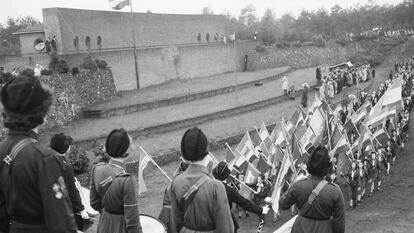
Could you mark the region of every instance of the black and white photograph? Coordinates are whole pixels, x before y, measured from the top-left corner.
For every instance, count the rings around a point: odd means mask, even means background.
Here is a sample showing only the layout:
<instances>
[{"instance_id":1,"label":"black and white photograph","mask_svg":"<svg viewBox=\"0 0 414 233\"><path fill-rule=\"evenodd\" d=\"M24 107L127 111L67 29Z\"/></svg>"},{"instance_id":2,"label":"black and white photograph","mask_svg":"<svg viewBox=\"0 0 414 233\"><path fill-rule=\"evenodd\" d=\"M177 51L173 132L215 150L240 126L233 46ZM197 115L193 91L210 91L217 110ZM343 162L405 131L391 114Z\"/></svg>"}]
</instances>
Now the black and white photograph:
<instances>
[{"instance_id":1,"label":"black and white photograph","mask_svg":"<svg viewBox=\"0 0 414 233\"><path fill-rule=\"evenodd\" d=\"M414 0L174 0L0 0L0 233L414 233L414 137L410 137L410 115L414 106Z\"/></svg>"}]
</instances>

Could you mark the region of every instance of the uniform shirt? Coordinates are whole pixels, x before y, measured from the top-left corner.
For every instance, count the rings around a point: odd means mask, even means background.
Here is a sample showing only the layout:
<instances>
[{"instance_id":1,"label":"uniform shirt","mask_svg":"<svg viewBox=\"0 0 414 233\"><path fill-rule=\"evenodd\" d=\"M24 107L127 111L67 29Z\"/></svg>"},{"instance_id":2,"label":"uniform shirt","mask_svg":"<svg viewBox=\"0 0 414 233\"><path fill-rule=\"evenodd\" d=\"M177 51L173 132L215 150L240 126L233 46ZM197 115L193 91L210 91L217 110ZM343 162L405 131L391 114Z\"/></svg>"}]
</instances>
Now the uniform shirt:
<instances>
[{"instance_id":1,"label":"uniform shirt","mask_svg":"<svg viewBox=\"0 0 414 233\"><path fill-rule=\"evenodd\" d=\"M320 192L318 197L314 200L311 208L306 212L302 213L300 212L303 217L316 220L315 223L319 220L327 220L331 218L332 226L332 233L345 233L345 207L344 198L338 185L330 183L328 183ZM311 176L309 178L293 183L286 193L280 198L279 204L282 209L289 209L294 204L296 204L299 210L302 210L310 195L322 179L323 178ZM308 227L312 230L312 225Z\"/></svg>"},{"instance_id":2,"label":"uniform shirt","mask_svg":"<svg viewBox=\"0 0 414 233\"><path fill-rule=\"evenodd\" d=\"M67 186L69 197L71 201L74 214L77 214L81 212L85 209L82 203L82 201L78 190L75 184L75 179L74 175L73 168L66 158L65 155L60 155L60 157L64 165L64 176Z\"/></svg>"},{"instance_id":3,"label":"uniform shirt","mask_svg":"<svg viewBox=\"0 0 414 233\"><path fill-rule=\"evenodd\" d=\"M134 177L125 173L122 162L111 159L108 164L102 163L96 165L93 170L91 184L90 197L91 207L99 211L105 210L109 213L120 215L124 215L125 225L125 230L129 233L142 233L142 228L140 223L137 198L135 189L136 190L137 186Z\"/></svg>"},{"instance_id":4,"label":"uniform shirt","mask_svg":"<svg viewBox=\"0 0 414 233\"><path fill-rule=\"evenodd\" d=\"M232 203L235 203L243 209L256 214L259 215L262 213L262 208L256 205L249 200L240 195L240 194L235 188L231 187L228 185L224 184L225 186L230 209L232 207Z\"/></svg>"},{"instance_id":5,"label":"uniform shirt","mask_svg":"<svg viewBox=\"0 0 414 233\"><path fill-rule=\"evenodd\" d=\"M214 230L221 233L233 233L234 229L233 224L225 188L222 182L215 180L212 178L205 182L199 189L190 205L184 214L184 200L183 196L189 189L193 185L203 176L209 176L209 173L206 167L201 165L191 164L186 171L174 178L171 190L172 220L178 233L184 226L188 229L198 231L210 231Z\"/></svg>"},{"instance_id":6,"label":"uniform shirt","mask_svg":"<svg viewBox=\"0 0 414 233\"><path fill-rule=\"evenodd\" d=\"M4 164L3 160L15 144L21 140L30 137L35 139L39 136L32 131L15 131L12 130L7 137L0 144L0 221L1 225L0 232L4 231L8 222L7 218L12 217L16 222L34 225L45 225L50 232L64 233L71 232L76 232L77 229L71 203L69 199L66 182L64 178L63 165L62 161L54 151L37 143L31 144L22 149L14 161L11 176L8 180L3 168Z\"/></svg>"}]
</instances>

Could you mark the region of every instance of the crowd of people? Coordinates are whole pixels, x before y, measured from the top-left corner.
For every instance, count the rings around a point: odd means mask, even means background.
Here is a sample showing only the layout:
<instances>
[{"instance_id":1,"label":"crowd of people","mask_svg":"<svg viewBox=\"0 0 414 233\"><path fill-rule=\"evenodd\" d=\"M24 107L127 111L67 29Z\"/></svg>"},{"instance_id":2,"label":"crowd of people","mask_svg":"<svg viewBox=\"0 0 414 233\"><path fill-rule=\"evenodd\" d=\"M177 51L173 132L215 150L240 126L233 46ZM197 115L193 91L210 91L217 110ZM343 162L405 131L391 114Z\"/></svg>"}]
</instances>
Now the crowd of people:
<instances>
[{"instance_id":1,"label":"crowd of people","mask_svg":"<svg viewBox=\"0 0 414 233\"><path fill-rule=\"evenodd\" d=\"M375 77L375 68L370 67L369 65L358 67L349 67L347 63L345 65L332 68L329 69L327 75L323 76L320 65L316 70L316 76L317 80L321 80L320 94L321 98L326 100L329 102L334 98L336 94L340 93L345 87L349 87L353 85L357 85L360 89L360 83L365 82Z\"/></svg>"},{"instance_id":2,"label":"crowd of people","mask_svg":"<svg viewBox=\"0 0 414 233\"><path fill-rule=\"evenodd\" d=\"M350 112L356 112L361 108L373 108L378 102L384 94L394 83L398 78L402 78L402 109L397 109L396 115L386 119L383 124L370 126L368 129L372 134L383 127L389 137L389 140L381 143L377 140L365 147L359 147L358 144L362 141L356 140L359 132L363 132L363 122L356 126L360 130L349 132L349 141L352 146L347 152L347 156L351 161L350 167L348 172L340 175L344 177L340 183L333 175L333 180L342 186L343 190L348 193L349 201L349 208L352 209L359 205L366 196L371 196L377 191L381 191L381 185L382 177L390 174L391 168L395 163L398 156L404 148L408 135L410 116L413 106L412 98L414 98L414 92L413 88L414 80L414 57L404 61L396 63L394 73L384 82L379 85L378 89L370 93L362 92L342 108L338 113L338 118L344 126L349 119ZM337 174L334 168L331 174Z\"/></svg>"},{"instance_id":3,"label":"crowd of people","mask_svg":"<svg viewBox=\"0 0 414 233\"><path fill-rule=\"evenodd\" d=\"M276 189L283 190L279 203L282 209L294 208L299 214L292 227L292 232L345 232L345 213L344 190L348 193L350 209L357 207L366 196L381 190L382 175L389 175L408 137L409 117L413 107L414 57L395 64L394 73L371 94L362 92L343 105L338 105L332 115L341 122L351 145L345 154L350 163L348 171L343 172L347 167L339 163L340 159L324 142L308 150L308 157L298 165L298 174L292 175L291 184L284 183L287 187L276 187L288 158L288 145L281 149L286 152L281 163L266 161L266 146L260 148L243 163L248 167L254 165L258 173L250 183L245 177L252 175L241 166L237 166L226 160L218 163L212 169L211 164L213 160L209 152L207 136L197 126L187 130L181 140L182 160L173 179L166 189L159 219L164 222L168 232L219 232L228 233L237 232L239 226L238 222L248 211L258 215L260 220L258 230L264 222L264 217L269 211L268 197L274 195ZM82 222L89 217L81 200L72 168L66 159L73 138L59 133L52 138L48 146L38 142L39 128L43 123L52 103L52 92L32 76L23 74L11 80L2 87L0 97L3 107L3 125L11 131L0 145L0 232L32 232L36 233L57 232L75 232L82 229ZM113 129L106 138L105 151L111 159L94 165L91 174L90 204L100 215L97 232L101 233L128 232L143 232L139 216L136 178L125 170L125 163L132 153L130 149L132 140L124 129ZM384 124L367 126L368 117L355 121L351 118L363 108L375 109L382 98L398 81L402 81L401 90L402 106L396 105L394 116L385 118ZM373 139L367 146L359 138L364 138L364 127L372 134L382 128L391 135L385 144ZM331 73L345 82L351 76L362 81L367 75L364 68ZM251 196L247 197L242 194L242 188L250 189ZM262 145L272 136L268 135L263 138ZM321 94L322 101L326 101L327 96ZM282 127L283 135L290 131ZM348 128L351 120L355 129Z\"/></svg>"}]
</instances>

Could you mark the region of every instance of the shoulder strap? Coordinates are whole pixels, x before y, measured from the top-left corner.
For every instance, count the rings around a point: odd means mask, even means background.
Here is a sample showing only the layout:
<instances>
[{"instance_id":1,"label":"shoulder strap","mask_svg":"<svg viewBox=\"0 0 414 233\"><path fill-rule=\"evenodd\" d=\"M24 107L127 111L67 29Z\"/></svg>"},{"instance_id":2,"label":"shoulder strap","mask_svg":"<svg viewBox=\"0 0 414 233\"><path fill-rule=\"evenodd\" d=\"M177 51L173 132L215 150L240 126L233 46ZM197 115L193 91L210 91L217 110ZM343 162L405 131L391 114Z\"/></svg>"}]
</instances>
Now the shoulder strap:
<instances>
[{"instance_id":1,"label":"shoulder strap","mask_svg":"<svg viewBox=\"0 0 414 233\"><path fill-rule=\"evenodd\" d=\"M34 140L36 139L29 138L25 138L20 141L13 146L10 152L3 160L5 167L6 165L11 168L14 160L15 160L20 151L30 144L38 141Z\"/></svg>"},{"instance_id":2,"label":"shoulder strap","mask_svg":"<svg viewBox=\"0 0 414 233\"><path fill-rule=\"evenodd\" d=\"M326 184L327 184L329 183L325 180L321 180L316 187L312 192L308 198L307 204L312 205L313 202L317 196L319 196L320 191L324 188Z\"/></svg>"},{"instance_id":3,"label":"shoulder strap","mask_svg":"<svg viewBox=\"0 0 414 233\"><path fill-rule=\"evenodd\" d=\"M194 199L199 189L204 183L210 179L210 177L206 175L207 176L203 176L197 180L197 182L193 185L191 187L183 196L184 198L184 214Z\"/></svg>"}]
</instances>

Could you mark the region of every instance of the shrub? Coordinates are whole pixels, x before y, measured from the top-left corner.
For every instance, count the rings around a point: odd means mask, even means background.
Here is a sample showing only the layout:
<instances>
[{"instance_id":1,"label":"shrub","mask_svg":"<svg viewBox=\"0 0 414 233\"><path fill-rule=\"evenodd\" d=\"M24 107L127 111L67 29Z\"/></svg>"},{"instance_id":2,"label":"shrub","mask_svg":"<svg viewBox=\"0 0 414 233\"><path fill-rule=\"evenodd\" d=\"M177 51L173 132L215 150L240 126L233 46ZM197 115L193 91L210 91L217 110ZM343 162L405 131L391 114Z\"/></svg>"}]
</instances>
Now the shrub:
<instances>
[{"instance_id":1,"label":"shrub","mask_svg":"<svg viewBox=\"0 0 414 233\"><path fill-rule=\"evenodd\" d=\"M68 157L68 162L72 165L74 172L75 175L81 174L86 172L89 170L90 162L89 158L87 156L85 151L81 151L80 152L79 147L71 147L71 149L70 153Z\"/></svg>"},{"instance_id":2,"label":"shrub","mask_svg":"<svg viewBox=\"0 0 414 233\"><path fill-rule=\"evenodd\" d=\"M258 52L263 52L267 49L262 45L257 45L259 46L256 46L255 50Z\"/></svg>"},{"instance_id":3,"label":"shrub","mask_svg":"<svg viewBox=\"0 0 414 233\"><path fill-rule=\"evenodd\" d=\"M343 47L345 47L349 42L349 40L347 38L343 37L336 39L335 42Z\"/></svg>"},{"instance_id":4,"label":"shrub","mask_svg":"<svg viewBox=\"0 0 414 233\"><path fill-rule=\"evenodd\" d=\"M51 70L55 70L58 63L59 63L59 59L58 55L55 51L53 52L52 52L50 56L49 69Z\"/></svg>"},{"instance_id":5,"label":"shrub","mask_svg":"<svg viewBox=\"0 0 414 233\"><path fill-rule=\"evenodd\" d=\"M80 64L80 67L83 69L87 69L93 71L95 71L97 68L98 67L96 63L92 58L91 56L88 56L84 58L82 64Z\"/></svg>"},{"instance_id":6,"label":"shrub","mask_svg":"<svg viewBox=\"0 0 414 233\"><path fill-rule=\"evenodd\" d=\"M290 44L294 47L302 47L302 43L299 41L295 41Z\"/></svg>"},{"instance_id":7,"label":"shrub","mask_svg":"<svg viewBox=\"0 0 414 233\"><path fill-rule=\"evenodd\" d=\"M323 35L316 35L312 37L313 46L314 45L320 47L324 47L326 44L326 40L321 36Z\"/></svg>"},{"instance_id":8,"label":"shrub","mask_svg":"<svg viewBox=\"0 0 414 233\"><path fill-rule=\"evenodd\" d=\"M52 70L48 70L44 69L45 70L41 70L41 75L45 75L48 76L53 74L53 71Z\"/></svg>"},{"instance_id":9,"label":"shrub","mask_svg":"<svg viewBox=\"0 0 414 233\"><path fill-rule=\"evenodd\" d=\"M67 73L69 70L69 68L67 62L64 60L60 60L57 64L55 68L56 71L61 74Z\"/></svg>"},{"instance_id":10,"label":"shrub","mask_svg":"<svg viewBox=\"0 0 414 233\"><path fill-rule=\"evenodd\" d=\"M108 66L106 61L105 60L101 60L97 59L95 61L97 65L99 68L103 68L104 69L108 67L106 66Z\"/></svg>"}]
</instances>

